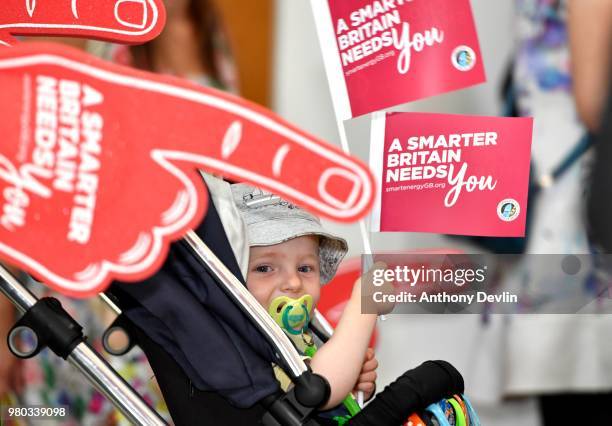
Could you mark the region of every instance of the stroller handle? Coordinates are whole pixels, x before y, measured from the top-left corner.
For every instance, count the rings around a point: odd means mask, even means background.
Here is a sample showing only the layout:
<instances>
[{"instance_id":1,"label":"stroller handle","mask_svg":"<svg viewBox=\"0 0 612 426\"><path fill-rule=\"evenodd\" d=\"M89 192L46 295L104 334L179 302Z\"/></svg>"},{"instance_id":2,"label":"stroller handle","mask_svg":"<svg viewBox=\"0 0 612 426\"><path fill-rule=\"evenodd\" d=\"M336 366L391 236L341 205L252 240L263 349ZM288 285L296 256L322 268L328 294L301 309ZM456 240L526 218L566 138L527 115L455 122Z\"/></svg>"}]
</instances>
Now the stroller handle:
<instances>
[{"instance_id":1,"label":"stroller handle","mask_svg":"<svg viewBox=\"0 0 612 426\"><path fill-rule=\"evenodd\" d=\"M114 371L110 365L85 342L80 342L66 358L69 362L85 375L93 386L113 402L126 418L134 424L151 426L166 425L165 421L141 399L138 394ZM26 288L6 269L0 264L0 292L5 294L22 314L26 312L36 304L38 299Z\"/></svg>"}]
</instances>

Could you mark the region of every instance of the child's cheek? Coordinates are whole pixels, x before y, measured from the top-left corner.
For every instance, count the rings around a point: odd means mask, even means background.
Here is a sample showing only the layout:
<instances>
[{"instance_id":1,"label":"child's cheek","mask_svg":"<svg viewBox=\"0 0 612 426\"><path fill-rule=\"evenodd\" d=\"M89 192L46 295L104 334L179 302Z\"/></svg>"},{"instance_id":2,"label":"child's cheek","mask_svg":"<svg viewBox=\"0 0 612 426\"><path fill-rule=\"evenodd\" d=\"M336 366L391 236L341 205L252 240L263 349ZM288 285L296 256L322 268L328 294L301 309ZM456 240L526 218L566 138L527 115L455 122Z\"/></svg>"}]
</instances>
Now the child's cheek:
<instances>
[{"instance_id":1,"label":"child's cheek","mask_svg":"<svg viewBox=\"0 0 612 426\"><path fill-rule=\"evenodd\" d=\"M267 309L274 297L274 289L272 288L264 282L259 282L254 279L249 280L247 276L247 288L249 291L262 306Z\"/></svg>"},{"instance_id":2,"label":"child's cheek","mask_svg":"<svg viewBox=\"0 0 612 426\"><path fill-rule=\"evenodd\" d=\"M259 303L263 305L262 300L260 288L256 285L255 280L250 276L252 275L248 275L247 278L247 288L249 291Z\"/></svg>"},{"instance_id":3,"label":"child's cheek","mask_svg":"<svg viewBox=\"0 0 612 426\"><path fill-rule=\"evenodd\" d=\"M311 291L310 295L312 296L313 300L313 308L316 308L318 304L318 302L320 298L320 284L318 283L316 287Z\"/></svg>"}]
</instances>

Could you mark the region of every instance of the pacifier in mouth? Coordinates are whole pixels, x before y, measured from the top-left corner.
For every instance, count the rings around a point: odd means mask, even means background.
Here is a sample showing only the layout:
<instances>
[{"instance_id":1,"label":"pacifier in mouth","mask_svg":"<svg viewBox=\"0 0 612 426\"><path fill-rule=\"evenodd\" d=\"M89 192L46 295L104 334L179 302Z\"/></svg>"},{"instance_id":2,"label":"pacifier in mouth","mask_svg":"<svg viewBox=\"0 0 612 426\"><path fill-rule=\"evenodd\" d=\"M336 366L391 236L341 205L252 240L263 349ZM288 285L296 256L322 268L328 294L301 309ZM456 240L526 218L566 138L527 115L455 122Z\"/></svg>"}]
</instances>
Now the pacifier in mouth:
<instances>
[{"instance_id":1,"label":"pacifier in mouth","mask_svg":"<svg viewBox=\"0 0 612 426\"><path fill-rule=\"evenodd\" d=\"M313 298L309 295L305 295L297 299L295 299L285 296L279 296L272 300L268 309L268 312L278 325L289 334L296 335L302 334L307 327L310 320L310 314L313 304Z\"/></svg>"}]
</instances>

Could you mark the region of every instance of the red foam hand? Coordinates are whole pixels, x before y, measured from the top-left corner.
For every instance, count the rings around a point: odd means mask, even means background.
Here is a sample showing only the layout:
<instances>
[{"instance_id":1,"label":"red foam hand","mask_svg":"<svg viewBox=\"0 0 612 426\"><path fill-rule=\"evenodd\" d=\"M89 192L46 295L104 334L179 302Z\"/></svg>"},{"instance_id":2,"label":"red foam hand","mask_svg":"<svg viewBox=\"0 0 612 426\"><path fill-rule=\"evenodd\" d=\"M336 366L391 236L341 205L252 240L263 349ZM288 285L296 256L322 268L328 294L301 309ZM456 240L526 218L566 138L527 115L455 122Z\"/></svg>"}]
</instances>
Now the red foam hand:
<instances>
[{"instance_id":1,"label":"red foam hand","mask_svg":"<svg viewBox=\"0 0 612 426\"><path fill-rule=\"evenodd\" d=\"M97 0L93 1L73 0L3 0L0 10L0 44L7 45L13 44L12 35L58 35L99 39L124 43L143 43L156 37L165 25L165 8L162 0Z\"/></svg>"},{"instance_id":2,"label":"red foam hand","mask_svg":"<svg viewBox=\"0 0 612 426\"><path fill-rule=\"evenodd\" d=\"M33 273L53 288L75 296L88 296L101 290L111 279L138 280L152 273L162 262L169 243L199 223L206 209L206 192L197 168L254 184L274 192L323 216L342 221L353 221L363 216L372 204L373 179L367 168L359 161L297 129L265 109L233 96L176 79L149 74L107 63L76 50L50 44L25 43L0 52L0 90L2 94L0 132L0 256Z\"/></svg>"}]
</instances>

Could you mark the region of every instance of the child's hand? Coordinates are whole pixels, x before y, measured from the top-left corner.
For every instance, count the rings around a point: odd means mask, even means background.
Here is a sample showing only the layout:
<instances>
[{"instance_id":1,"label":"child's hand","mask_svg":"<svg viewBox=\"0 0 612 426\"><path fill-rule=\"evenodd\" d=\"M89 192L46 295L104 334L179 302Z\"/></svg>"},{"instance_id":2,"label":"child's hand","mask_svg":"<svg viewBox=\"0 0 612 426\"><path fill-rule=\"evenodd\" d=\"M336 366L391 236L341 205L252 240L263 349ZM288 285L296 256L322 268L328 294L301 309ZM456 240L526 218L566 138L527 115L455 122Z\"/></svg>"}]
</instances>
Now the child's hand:
<instances>
[{"instance_id":1,"label":"child's hand","mask_svg":"<svg viewBox=\"0 0 612 426\"><path fill-rule=\"evenodd\" d=\"M364 393L364 400L369 400L376 389L375 381L376 383L377 375L376 370L378 366L378 362L375 356L374 350L371 348L367 348L366 354L358 380L353 392L354 393L361 391Z\"/></svg>"},{"instance_id":2,"label":"child's hand","mask_svg":"<svg viewBox=\"0 0 612 426\"><path fill-rule=\"evenodd\" d=\"M379 261L374 264L370 270L357 280L352 294L358 293L361 298L361 312L367 314L386 315L393 311L395 304L395 300L388 297L396 294L394 283L385 280L382 284L375 279L376 276L380 277L388 265Z\"/></svg>"}]
</instances>

